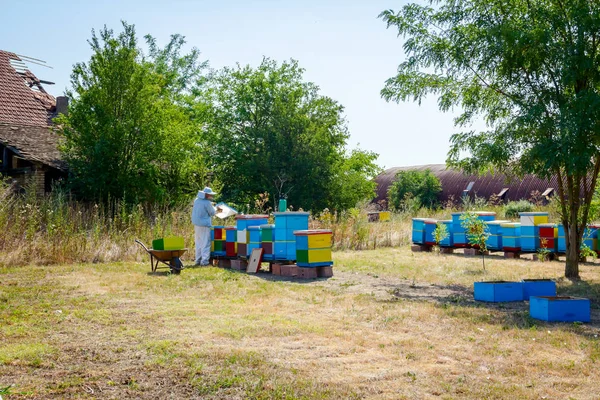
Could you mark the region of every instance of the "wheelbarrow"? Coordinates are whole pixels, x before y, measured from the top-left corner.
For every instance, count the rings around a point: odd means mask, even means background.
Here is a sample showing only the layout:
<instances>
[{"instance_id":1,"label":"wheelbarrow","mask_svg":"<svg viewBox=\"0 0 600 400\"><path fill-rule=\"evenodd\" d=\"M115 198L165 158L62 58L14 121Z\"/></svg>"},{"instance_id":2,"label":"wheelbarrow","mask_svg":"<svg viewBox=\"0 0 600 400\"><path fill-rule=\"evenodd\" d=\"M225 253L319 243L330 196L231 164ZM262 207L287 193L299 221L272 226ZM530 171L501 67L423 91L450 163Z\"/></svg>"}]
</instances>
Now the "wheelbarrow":
<instances>
[{"instance_id":1,"label":"wheelbarrow","mask_svg":"<svg viewBox=\"0 0 600 400\"><path fill-rule=\"evenodd\" d=\"M137 239L135 241L150 255L151 267L152 272L156 272L159 269L169 268L171 273L175 274L179 274L182 269L184 269L183 263L181 262L180 258L188 249L170 250L159 250L149 249L144 243ZM159 266L159 262L165 265L166 266Z\"/></svg>"}]
</instances>

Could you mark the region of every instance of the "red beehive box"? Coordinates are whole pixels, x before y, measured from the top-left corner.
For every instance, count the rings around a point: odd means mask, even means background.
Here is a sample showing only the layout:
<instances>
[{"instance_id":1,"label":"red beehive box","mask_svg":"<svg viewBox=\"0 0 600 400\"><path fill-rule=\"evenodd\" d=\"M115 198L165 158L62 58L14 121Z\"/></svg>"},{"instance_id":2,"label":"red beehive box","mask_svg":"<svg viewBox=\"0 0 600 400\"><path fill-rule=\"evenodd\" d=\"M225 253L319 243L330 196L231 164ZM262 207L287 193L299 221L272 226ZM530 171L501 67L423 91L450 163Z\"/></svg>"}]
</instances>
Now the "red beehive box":
<instances>
[{"instance_id":1,"label":"red beehive box","mask_svg":"<svg viewBox=\"0 0 600 400\"><path fill-rule=\"evenodd\" d=\"M225 244L226 252L226 256L231 257L236 257L237 255L237 247L235 242L226 242Z\"/></svg>"}]
</instances>

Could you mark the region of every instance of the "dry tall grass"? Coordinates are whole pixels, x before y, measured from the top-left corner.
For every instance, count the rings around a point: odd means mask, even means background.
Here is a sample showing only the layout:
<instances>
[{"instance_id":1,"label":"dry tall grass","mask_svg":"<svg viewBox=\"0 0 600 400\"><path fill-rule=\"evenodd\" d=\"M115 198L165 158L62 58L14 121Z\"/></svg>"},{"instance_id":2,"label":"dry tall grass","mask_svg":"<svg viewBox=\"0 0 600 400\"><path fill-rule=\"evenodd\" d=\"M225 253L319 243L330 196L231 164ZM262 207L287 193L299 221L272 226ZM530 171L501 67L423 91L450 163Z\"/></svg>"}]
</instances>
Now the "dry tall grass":
<instances>
[{"instance_id":1,"label":"dry tall grass","mask_svg":"<svg viewBox=\"0 0 600 400\"><path fill-rule=\"evenodd\" d=\"M154 238L170 235L183 236L188 247L193 248L193 228L190 221L191 204L170 207L132 207L116 201L109 206L82 203L73 200L63 192L57 191L47 197L39 198L31 195L19 196L12 194L9 187L0 185L0 265L57 264L80 262L140 261L147 256L134 242L136 238L148 243ZM313 215L310 222L310 228L327 228L333 230L335 250L360 250L402 246L410 244L411 228L411 218L415 216L425 216L439 219L450 218L450 213L457 210L449 207L436 211L424 209L411 212L393 213L391 221L382 223L368 223L367 205L337 214L326 211ZM486 210L492 210L503 216L502 208L486 206ZM194 253L189 251L183 261L190 261ZM224 224L234 224L233 219Z\"/></svg>"}]
</instances>

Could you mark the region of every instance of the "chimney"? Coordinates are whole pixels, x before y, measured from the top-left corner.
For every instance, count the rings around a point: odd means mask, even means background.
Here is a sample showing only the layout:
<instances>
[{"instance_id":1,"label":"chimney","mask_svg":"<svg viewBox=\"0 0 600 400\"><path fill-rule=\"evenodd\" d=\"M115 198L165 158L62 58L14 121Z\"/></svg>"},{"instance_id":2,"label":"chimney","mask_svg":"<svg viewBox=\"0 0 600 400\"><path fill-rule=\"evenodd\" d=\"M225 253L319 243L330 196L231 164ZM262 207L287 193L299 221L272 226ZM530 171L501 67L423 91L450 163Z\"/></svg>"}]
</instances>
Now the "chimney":
<instances>
[{"instance_id":1,"label":"chimney","mask_svg":"<svg viewBox=\"0 0 600 400\"><path fill-rule=\"evenodd\" d=\"M68 97L64 96L60 96L56 97L56 111L57 115L61 114L68 115L68 105L69 101Z\"/></svg>"}]
</instances>

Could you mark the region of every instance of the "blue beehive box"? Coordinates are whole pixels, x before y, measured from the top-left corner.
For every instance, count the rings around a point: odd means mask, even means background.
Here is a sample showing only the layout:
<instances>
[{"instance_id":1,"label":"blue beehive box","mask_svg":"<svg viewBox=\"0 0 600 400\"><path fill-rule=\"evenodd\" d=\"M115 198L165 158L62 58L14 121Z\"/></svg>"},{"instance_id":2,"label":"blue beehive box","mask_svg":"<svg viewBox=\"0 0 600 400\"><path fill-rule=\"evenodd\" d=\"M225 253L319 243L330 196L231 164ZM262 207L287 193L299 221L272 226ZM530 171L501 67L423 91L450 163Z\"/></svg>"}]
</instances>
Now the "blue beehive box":
<instances>
[{"instance_id":1,"label":"blue beehive box","mask_svg":"<svg viewBox=\"0 0 600 400\"><path fill-rule=\"evenodd\" d=\"M595 243L594 239L597 239L597 228L594 226L587 226L584 232L582 239L583 240L582 245L586 245L589 249L594 250L595 248Z\"/></svg>"},{"instance_id":2,"label":"blue beehive box","mask_svg":"<svg viewBox=\"0 0 600 400\"><path fill-rule=\"evenodd\" d=\"M287 260L292 261L296 260L296 241L291 242L285 241L276 241L274 244L274 258L280 260Z\"/></svg>"},{"instance_id":3,"label":"blue beehive box","mask_svg":"<svg viewBox=\"0 0 600 400\"><path fill-rule=\"evenodd\" d=\"M556 296L556 283L549 279L523 279L523 300L529 300L531 296Z\"/></svg>"},{"instance_id":4,"label":"blue beehive box","mask_svg":"<svg viewBox=\"0 0 600 400\"><path fill-rule=\"evenodd\" d=\"M474 282L474 299L479 301L492 302L500 302L523 301L523 282L514 282L496 281L494 282Z\"/></svg>"},{"instance_id":5,"label":"blue beehive box","mask_svg":"<svg viewBox=\"0 0 600 400\"><path fill-rule=\"evenodd\" d=\"M309 212L274 212L275 226L275 233L276 241L295 241L295 237L293 233L296 230L308 230Z\"/></svg>"},{"instance_id":6,"label":"blue beehive box","mask_svg":"<svg viewBox=\"0 0 600 400\"><path fill-rule=\"evenodd\" d=\"M476 211L474 212L480 220L488 222L494 221L496 217L496 213L495 212L483 211Z\"/></svg>"},{"instance_id":7,"label":"blue beehive box","mask_svg":"<svg viewBox=\"0 0 600 400\"><path fill-rule=\"evenodd\" d=\"M526 251L533 252L537 251L540 247L539 230L539 226L525 226L521 225L521 247L522 251Z\"/></svg>"},{"instance_id":8,"label":"blue beehive box","mask_svg":"<svg viewBox=\"0 0 600 400\"><path fill-rule=\"evenodd\" d=\"M236 242L237 238L237 232L235 228L236 227L229 227L229 226L225 228L225 232L226 238L225 237L226 242Z\"/></svg>"},{"instance_id":9,"label":"blue beehive box","mask_svg":"<svg viewBox=\"0 0 600 400\"><path fill-rule=\"evenodd\" d=\"M463 214L463 212L453 212L455 213L451 213L452 219L452 231L453 233L458 232L465 232L465 228L462 226L462 222L461 218Z\"/></svg>"},{"instance_id":10,"label":"blue beehive box","mask_svg":"<svg viewBox=\"0 0 600 400\"><path fill-rule=\"evenodd\" d=\"M501 223L502 241L502 249L505 251L521 251L521 227L520 223Z\"/></svg>"},{"instance_id":11,"label":"blue beehive box","mask_svg":"<svg viewBox=\"0 0 600 400\"><path fill-rule=\"evenodd\" d=\"M566 251L566 247L565 232L563 224L559 224L558 227L557 251L561 253L567 252Z\"/></svg>"},{"instance_id":12,"label":"blue beehive box","mask_svg":"<svg viewBox=\"0 0 600 400\"><path fill-rule=\"evenodd\" d=\"M566 296L532 296L530 299L530 316L533 318L551 322L590 322L591 317L590 304L590 299L577 298Z\"/></svg>"},{"instance_id":13,"label":"blue beehive box","mask_svg":"<svg viewBox=\"0 0 600 400\"><path fill-rule=\"evenodd\" d=\"M452 227L452 220L440 220L437 224L442 224L446 226L446 230L448 234L444 239L440 241L440 246L447 247L452 247L454 242L453 240Z\"/></svg>"},{"instance_id":14,"label":"blue beehive box","mask_svg":"<svg viewBox=\"0 0 600 400\"><path fill-rule=\"evenodd\" d=\"M511 221L503 220L488 221L488 230L490 234L487 240L486 244L489 250L502 250L502 231L501 224L505 223L509 223Z\"/></svg>"},{"instance_id":15,"label":"blue beehive box","mask_svg":"<svg viewBox=\"0 0 600 400\"><path fill-rule=\"evenodd\" d=\"M431 219L429 219L424 222L425 238L425 244L431 245L435 245L436 244L434 236L434 232L437 227L437 220Z\"/></svg>"},{"instance_id":16,"label":"blue beehive box","mask_svg":"<svg viewBox=\"0 0 600 400\"><path fill-rule=\"evenodd\" d=\"M425 244L425 221L429 219L426 218L412 218L412 243L417 244Z\"/></svg>"}]
</instances>

